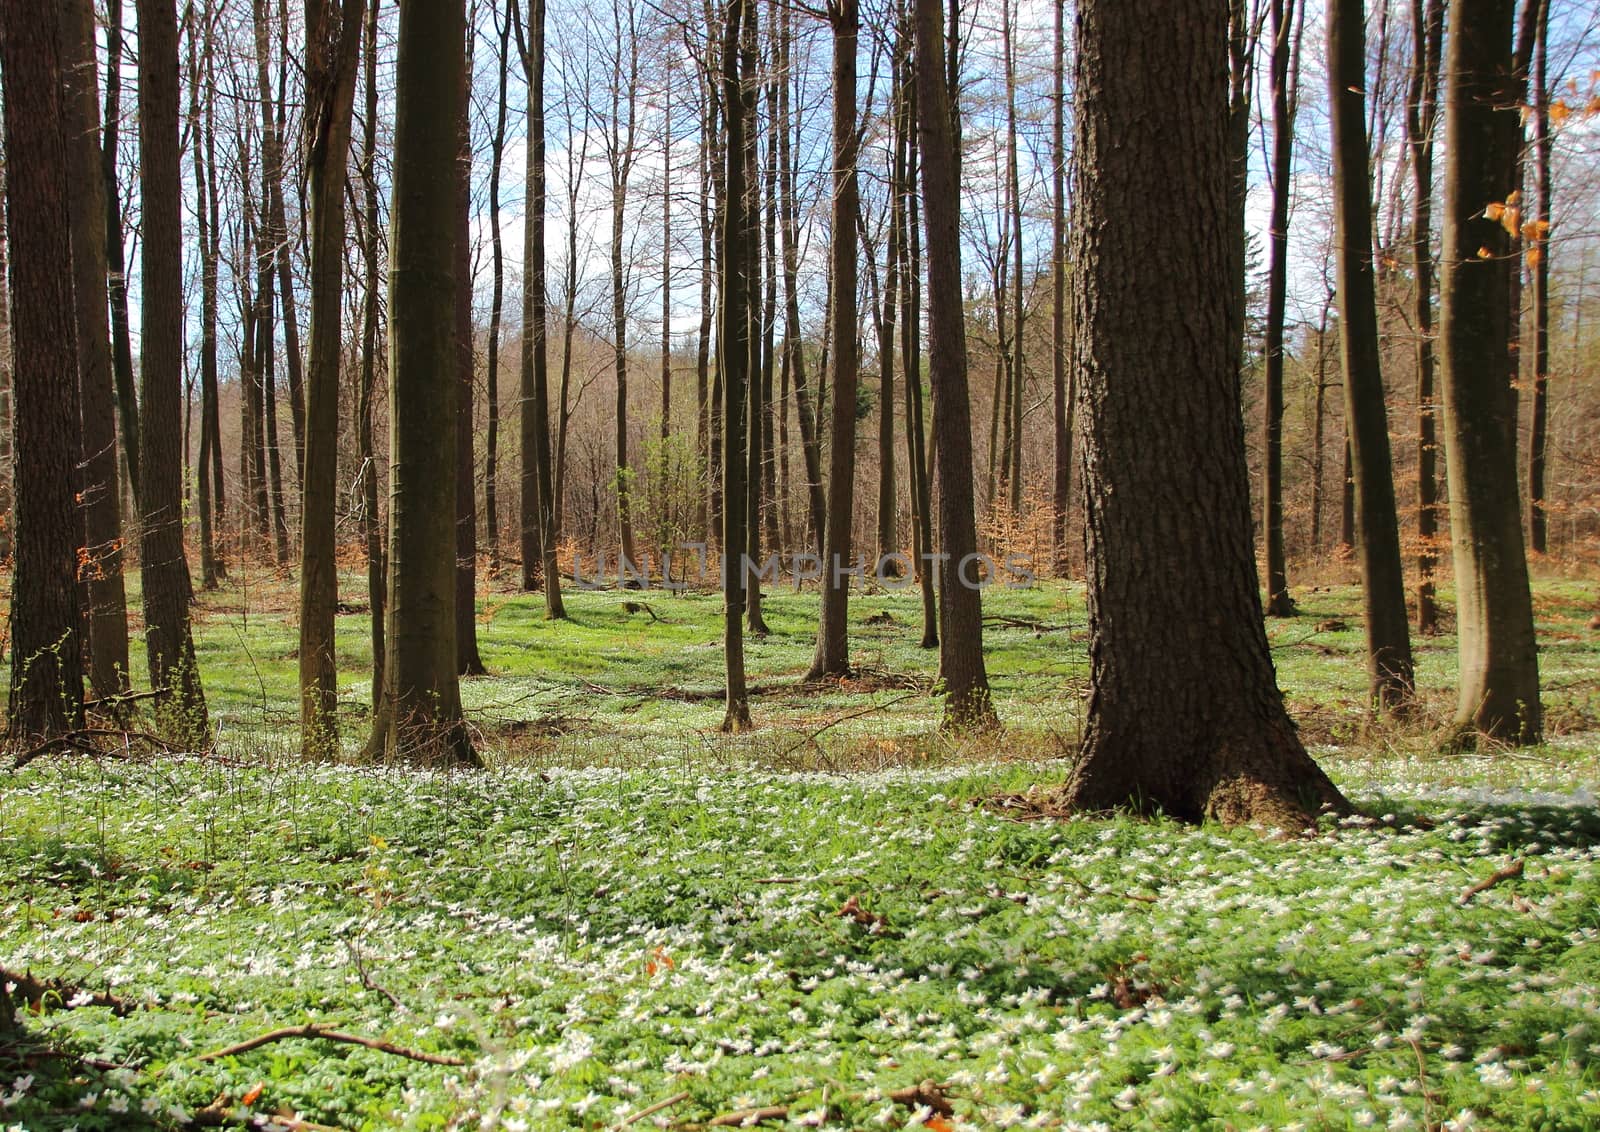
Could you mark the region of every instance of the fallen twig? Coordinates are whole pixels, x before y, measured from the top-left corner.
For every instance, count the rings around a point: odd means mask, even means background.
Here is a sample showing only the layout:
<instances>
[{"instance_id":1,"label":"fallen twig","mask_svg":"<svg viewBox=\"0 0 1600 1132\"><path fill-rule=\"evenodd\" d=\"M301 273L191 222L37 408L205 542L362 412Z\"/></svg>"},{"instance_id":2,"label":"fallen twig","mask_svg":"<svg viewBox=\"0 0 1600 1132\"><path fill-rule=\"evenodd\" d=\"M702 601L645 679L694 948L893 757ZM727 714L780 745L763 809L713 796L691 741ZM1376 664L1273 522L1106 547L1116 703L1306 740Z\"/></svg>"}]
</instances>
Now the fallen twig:
<instances>
[{"instance_id":1,"label":"fallen twig","mask_svg":"<svg viewBox=\"0 0 1600 1132\"><path fill-rule=\"evenodd\" d=\"M672 1107L690 1098L691 1092L684 1090L626 1117L618 1123L617 1128L626 1127L655 1114Z\"/></svg>"},{"instance_id":2,"label":"fallen twig","mask_svg":"<svg viewBox=\"0 0 1600 1132\"><path fill-rule=\"evenodd\" d=\"M1458 905L1465 907L1477 896L1503 882L1521 877L1525 869L1525 858L1517 857L1509 864L1494 872L1488 877L1471 885L1462 892Z\"/></svg>"},{"instance_id":3,"label":"fallen twig","mask_svg":"<svg viewBox=\"0 0 1600 1132\"><path fill-rule=\"evenodd\" d=\"M708 1123L708 1127L738 1127L756 1124L763 1121L786 1119L789 1113L789 1106L778 1105L734 1111L717 1116Z\"/></svg>"},{"instance_id":4,"label":"fallen twig","mask_svg":"<svg viewBox=\"0 0 1600 1132\"><path fill-rule=\"evenodd\" d=\"M230 1046L201 1055L196 1060L204 1062L244 1053L275 1041L297 1038L318 1039L354 1045L424 1063L445 1066L464 1066L466 1061L452 1055L430 1053L399 1046L389 1042L334 1030L327 1024L314 1023L301 1026L280 1028Z\"/></svg>"},{"instance_id":5,"label":"fallen twig","mask_svg":"<svg viewBox=\"0 0 1600 1132\"><path fill-rule=\"evenodd\" d=\"M828 730L843 723L875 713L911 699L920 697L922 693L908 693L835 718L807 735L783 751L779 757L784 759L801 748L813 742L822 734Z\"/></svg>"}]
</instances>

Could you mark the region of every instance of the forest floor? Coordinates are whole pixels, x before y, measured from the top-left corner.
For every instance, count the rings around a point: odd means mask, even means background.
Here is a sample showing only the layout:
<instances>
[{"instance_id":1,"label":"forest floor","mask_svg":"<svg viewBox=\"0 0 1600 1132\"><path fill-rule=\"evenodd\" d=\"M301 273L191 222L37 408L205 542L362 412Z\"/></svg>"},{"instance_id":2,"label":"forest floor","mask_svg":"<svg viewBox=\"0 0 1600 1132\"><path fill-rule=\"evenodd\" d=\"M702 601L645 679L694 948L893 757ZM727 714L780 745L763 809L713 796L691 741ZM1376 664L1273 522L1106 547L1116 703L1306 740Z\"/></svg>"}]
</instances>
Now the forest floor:
<instances>
[{"instance_id":1,"label":"forest floor","mask_svg":"<svg viewBox=\"0 0 1600 1132\"><path fill-rule=\"evenodd\" d=\"M0 965L20 1029L0 1023L0 1129L244 1128L887 1127L1589 1129L1600 1125L1600 635L1600 585L1542 580L1536 594L1550 742L1536 750L1451 753L1444 746L1454 668L1453 637L1418 642L1425 712L1411 725L1362 728L1359 593L1347 586L1301 591L1302 615L1268 625L1285 692L1309 742L1363 814L1303 839L1131 819L1040 821L1004 800L1067 775L1087 671L1081 587L988 591L986 644L1005 734L965 744L939 738L915 591L860 595L850 608L859 677L817 688L797 684L811 654L815 595L776 592L766 606L773 633L749 649L757 732L720 737L718 600L714 594L571 592L571 624L545 623L537 598L485 589L478 630L489 677L466 680L463 693L493 769L475 775L303 763L294 756L294 606L288 583L263 576L201 598L199 660L220 739L215 757L39 758L18 772L0 767ZM368 626L358 596L338 626L347 742L363 737Z\"/></svg>"}]
</instances>

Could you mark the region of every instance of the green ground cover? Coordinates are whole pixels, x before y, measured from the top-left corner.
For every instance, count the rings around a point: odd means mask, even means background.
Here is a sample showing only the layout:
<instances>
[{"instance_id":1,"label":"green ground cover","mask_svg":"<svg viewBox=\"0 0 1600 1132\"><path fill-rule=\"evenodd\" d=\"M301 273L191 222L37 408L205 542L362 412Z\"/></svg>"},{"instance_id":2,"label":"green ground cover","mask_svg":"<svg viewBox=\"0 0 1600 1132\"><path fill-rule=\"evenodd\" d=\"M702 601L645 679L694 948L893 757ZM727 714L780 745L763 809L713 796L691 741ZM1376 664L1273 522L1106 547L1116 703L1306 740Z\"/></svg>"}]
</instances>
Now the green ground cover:
<instances>
[{"instance_id":1,"label":"green ground cover","mask_svg":"<svg viewBox=\"0 0 1600 1132\"><path fill-rule=\"evenodd\" d=\"M810 652L814 595L773 595L773 634L750 655L758 732L719 737L714 596L574 594L574 625L545 624L530 598L492 592L479 617L489 676L466 685L494 769L453 775L299 762L292 749L293 611L271 586L206 598L200 661L222 738L213 758L43 759L0 775L0 966L59 983L29 1005L31 984L9 990L21 1032L0 1037L0 1129L235 1127L445 1128L692 1127L765 1108L769 1127L884 1127L1589 1129L1600 1125L1600 649L1594 584L1549 582L1537 593L1552 741L1531 752L1441 750L1454 657L1447 636L1421 645L1424 718L1360 736L1359 602L1349 588L1305 592L1302 616L1269 626L1286 694L1323 760L1363 813L1307 839L1121 819L1031 820L1028 807L998 801L1065 778L1086 675L1079 590L991 591L991 664L1006 735L965 745L937 738L913 595L869 595L851 605L859 680L814 691L794 685ZM363 722L366 624L358 613L340 619L350 732ZM299 1036L211 1059L207 1055L285 1027L314 1024L390 1048Z\"/></svg>"}]
</instances>

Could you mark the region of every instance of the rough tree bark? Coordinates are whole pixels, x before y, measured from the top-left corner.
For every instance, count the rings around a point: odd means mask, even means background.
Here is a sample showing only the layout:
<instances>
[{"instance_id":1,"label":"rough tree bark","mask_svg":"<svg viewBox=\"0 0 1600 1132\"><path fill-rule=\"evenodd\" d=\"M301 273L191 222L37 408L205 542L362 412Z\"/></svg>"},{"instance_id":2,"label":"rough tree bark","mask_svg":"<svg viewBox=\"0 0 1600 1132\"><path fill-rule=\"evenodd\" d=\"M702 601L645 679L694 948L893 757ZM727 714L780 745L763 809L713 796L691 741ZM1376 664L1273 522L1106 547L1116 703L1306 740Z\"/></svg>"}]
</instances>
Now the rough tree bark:
<instances>
[{"instance_id":1,"label":"rough tree bark","mask_svg":"<svg viewBox=\"0 0 1600 1132\"><path fill-rule=\"evenodd\" d=\"M1074 289L1089 583L1091 690L1086 734L1065 800L1087 811L1124 806L1186 818L1301 826L1324 805L1343 809L1343 798L1301 746L1277 688L1264 628L1256 573L1231 289L1216 286L1231 264L1228 83L1216 56L1227 35L1229 0L1083 0L1077 22L1073 260L1081 281Z\"/></svg>"},{"instance_id":2,"label":"rough tree bark","mask_svg":"<svg viewBox=\"0 0 1600 1132\"><path fill-rule=\"evenodd\" d=\"M1072 441L1075 391L1075 370L1069 375L1070 343L1068 313L1070 303L1065 192L1067 161L1065 122L1066 93L1065 0L1054 0L1053 81L1052 116L1053 145L1052 150L1052 415L1054 450L1053 477L1053 520L1052 524L1054 571L1063 578L1070 573L1070 548L1068 542L1068 515L1071 498Z\"/></svg>"},{"instance_id":3,"label":"rough tree bark","mask_svg":"<svg viewBox=\"0 0 1600 1132\"><path fill-rule=\"evenodd\" d=\"M68 94L63 85L63 41L77 30L63 27L67 13L54 6L39 8L28 0L6 0L0 7L0 75L3 85L7 173L5 189L12 277L13 381L13 454L26 453L27 458L13 460L15 513L8 738L17 744L51 738L81 725L83 710L81 598L76 580L81 528L74 503L80 429L72 276L66 269L74 252L69 209Z\"/></svg>"},{"instance_id":4,"label":"rough tree bark","mask_svg":"<svg viewBox=\"0 0 1600 1132\"><path fill-rule=\"evenodd\" d=\"M1506 205L1519 133L1519 98L1511 75L1512 0L1452 0L1445 71L1452 77L1445 100L1446 164L1440 287L1442 387L1459 646L1459 691L1455 723L1498 739L1524 743L1537 742L1542 729L1537 650L1521 526L1514 449L1507 425L1511 405L1504 379L1509 329L1509 236L1501 222L1486 215L1490 205Z\"/></svg>"}]
</instances>

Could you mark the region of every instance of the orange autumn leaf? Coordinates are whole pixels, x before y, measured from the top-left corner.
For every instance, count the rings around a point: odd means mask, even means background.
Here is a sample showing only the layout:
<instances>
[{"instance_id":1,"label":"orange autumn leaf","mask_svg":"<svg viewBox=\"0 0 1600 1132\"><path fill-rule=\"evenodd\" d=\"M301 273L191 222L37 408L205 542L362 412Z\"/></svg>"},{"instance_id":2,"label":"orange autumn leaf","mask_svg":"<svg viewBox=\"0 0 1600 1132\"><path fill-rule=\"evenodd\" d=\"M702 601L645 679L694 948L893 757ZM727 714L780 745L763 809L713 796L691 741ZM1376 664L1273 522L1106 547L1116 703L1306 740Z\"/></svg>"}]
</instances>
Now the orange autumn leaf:
<instances>
[{"instance_id":1,"label":"orange autumn leaf","mask_svg":"<svg viewBox=\"0 0 1600 1132\"><path fill-rule=\"evenodd\" d=\"M955 1126L943 1116L933 1115L923 1122L923 1127L934 1132L954 1132Z\"/></svg>"},{"instance_id":2,"label":"orange autumn leaf","mask_svg":"<svg viewBox=\"0 0 1600 1132\"><path fill-rule=\"evenodd\" d=\"M1515 207L1520 204L1521 190L1513 190L1507 197L1504 203L1508 207Z\"/></svg>"},{"instance_id":3,"label":"orange autumn leaf","mask_svg":"<svg viewBox=\"0 0 1600 1132\"><path fill-rule=\"evenodd\" d=\"M1478 258L1487 260L1493 258L1493 254L1490 249L1485 246L1480 246L1477 252Z\"/></svg>"},{"instance_id":4,"label":"orange autumn leaf","mask_svg":"<svg viewBox=\"0 0 1600 1132\"><path fill-rule=\"evenodd\" d=\"M1523 223L1520 234L1525 240L1534 241L1543 239L1547 234L1550 226L1548 220L1539 219Z\"/></svg>"},{"instance_id":5,"label":"orange autumn leaf","mask_svg":"<svg viewBox=\"0 0 1600 1132\"><path fill-rule=\"evenodd\" d=\"M1551 122L1557 126L1563 125L1570 117L1572 112L1571 108L1564 100L1558 99L1551 103L1548 111Z\"/></svg>"},{"instance_id":6,"label":"orange autumn leaf","mask_svg":"<svg viewBox=\"0 0 1600 1132\"><path fill-rule=\"evenodd\" d=\"M264 1082L259 1082L240 1098L242 1103L247 1106L255 1104L262 1094L264 1090Z\"/></svg>"},{"instance_id":7,"label":"orange autumn leaf","mask_svg":"<svg viewBox=\"0 0 1600 1132\"><path fill-rule=\"evenodd\" d=\"M1485 206L1483 213L1484 217L1491 221L1500 221L1505 212L1505 204L1498 202L1491 202Z\"/></svg>"},{"instance_id":8,"label":"orange autumn leaf","mask_svg":"<svg viewBox=\"0 0 1600 1132\"><path fill-rule=\"evenodd\" d=\"M1529 270L1537 268L1543 257L1542 248L1536 245L1529 248L1525 254L1526 263Z\"/></svg>"},{"instance_id":9,"label":"orange autumn leaf","mask_svg":"<svg viewBox=\"0 0 1600 1132\"><path fill-rule=\"evenodd\" d=\"M1516 237L1521 227L1521 213L1519 208L1509 205L1503 210L1500 220L1502 228L1512 237Z\"/></svg>"}]
</instances>

